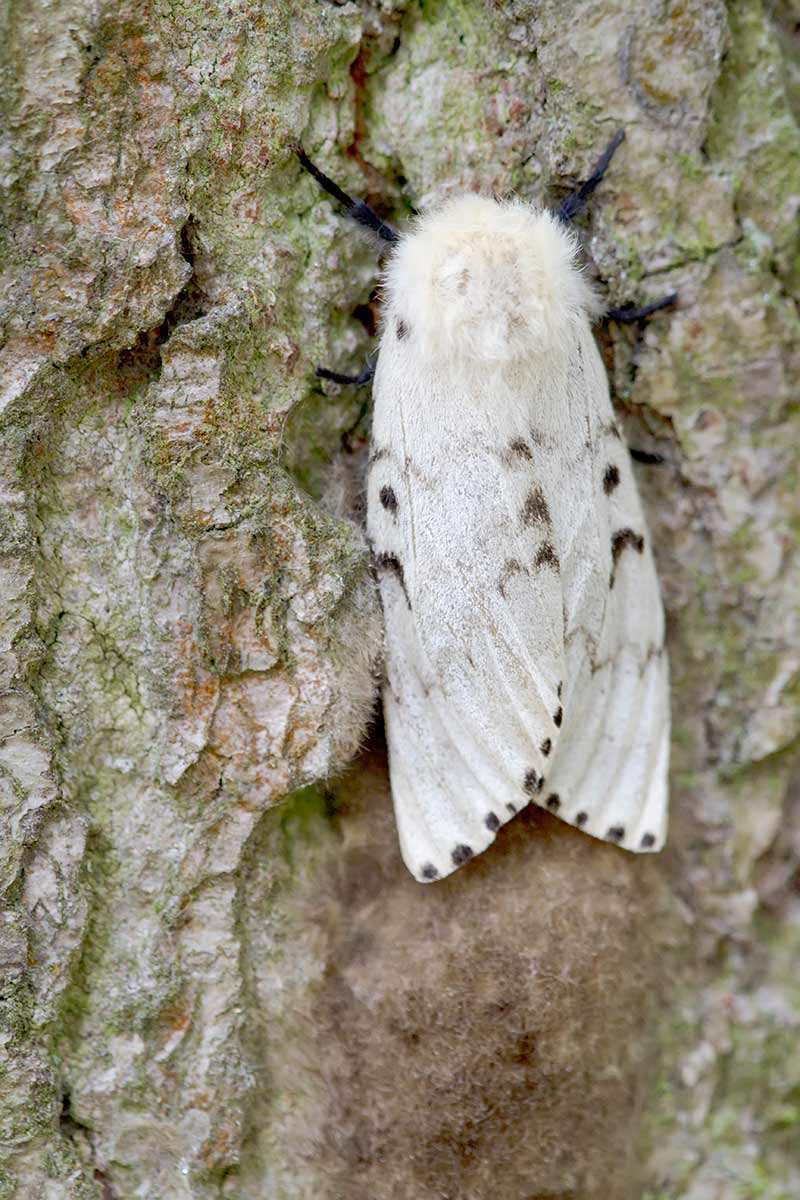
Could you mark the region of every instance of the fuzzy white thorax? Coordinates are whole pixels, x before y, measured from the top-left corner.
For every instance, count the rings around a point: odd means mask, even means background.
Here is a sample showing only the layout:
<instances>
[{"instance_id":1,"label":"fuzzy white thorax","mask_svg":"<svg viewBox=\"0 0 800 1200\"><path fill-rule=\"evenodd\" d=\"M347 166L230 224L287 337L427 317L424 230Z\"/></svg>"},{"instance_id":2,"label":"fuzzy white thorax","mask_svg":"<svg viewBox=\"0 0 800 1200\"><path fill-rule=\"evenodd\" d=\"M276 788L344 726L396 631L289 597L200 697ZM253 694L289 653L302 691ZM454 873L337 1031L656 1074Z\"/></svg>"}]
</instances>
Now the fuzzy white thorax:
<instances>
[{"instance_id":1,"label":"fuzzy white thorax","mask_svg":"<svg viewBox=\"0 0 800 1200\"><path fill-rule=\"evenodd\" d=\"M473 194L448 201L443 207L419 218L409 234L401 239L386 269L387 317L403 321L413 333L416 350L427 358L500 365L533 355L554 355L574 344L574 323L599 311L600 304L576 262L578 238L551 213L517 200L500 202Z\"/></svg>"}]
</instances>

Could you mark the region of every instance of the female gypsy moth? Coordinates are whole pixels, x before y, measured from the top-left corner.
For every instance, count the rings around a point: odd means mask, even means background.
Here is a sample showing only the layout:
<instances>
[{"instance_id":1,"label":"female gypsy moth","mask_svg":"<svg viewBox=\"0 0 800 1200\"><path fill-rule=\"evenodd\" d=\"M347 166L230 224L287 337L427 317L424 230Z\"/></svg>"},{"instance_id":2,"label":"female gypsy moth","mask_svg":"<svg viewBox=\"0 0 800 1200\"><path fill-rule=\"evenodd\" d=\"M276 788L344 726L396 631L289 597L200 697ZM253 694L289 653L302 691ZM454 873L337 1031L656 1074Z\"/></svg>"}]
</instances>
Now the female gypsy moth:
<instances>
[{"instance_id":1,"label":"female gypsy moth","mask_svg":"<svg viewBox=\"0 0 800 1200\"><path fill-rule=\"evenodd\" d=\"M566 224L576 205L555 215L516 201L501 203L469 194L418 220L410 234L396 237L386 275L383 329L376 373L368 488L368 535L376 563L385 617L387 672L383 695L392 791L403 859L418 881L440 879L486 848L502 825L532 801L594 836L633 851L658 851L666 835L669 712L663 614L655 568L627 449L615 422L605 372L589 326L600 306L576 265L577 240ZM375 214L341 194L355 218L375 227ZM597 185L619 137L584 190Z\"/></svg>"}]
</instances>

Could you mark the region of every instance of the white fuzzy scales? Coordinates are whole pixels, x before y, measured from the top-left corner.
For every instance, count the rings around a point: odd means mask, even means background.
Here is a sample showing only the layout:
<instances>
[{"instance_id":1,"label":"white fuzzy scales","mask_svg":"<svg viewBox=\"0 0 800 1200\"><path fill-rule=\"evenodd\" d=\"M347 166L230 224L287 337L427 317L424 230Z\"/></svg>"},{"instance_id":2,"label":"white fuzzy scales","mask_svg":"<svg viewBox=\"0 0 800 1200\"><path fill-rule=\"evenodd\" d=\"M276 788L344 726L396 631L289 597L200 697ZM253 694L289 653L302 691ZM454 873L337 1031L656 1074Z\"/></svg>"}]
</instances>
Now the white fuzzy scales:
<instances>
[{"instance_id":1,"label":"white fuzzy scales","mask_svg":"<svg viewBox=\"0 0 800 1200\"><path fill-rule=\"evenodd\" d=\"M634 851L658 851L666 836L669 712L663 614L655 569L628 453L614 420L605 372L589 327L598 304L575 263L576 240L552 215L518 203L503 204L469 195L424 218L397 246L387 272L385 320L374 390L374 418L368 486L368 530L379 573L386 627L387 673L384 701L392 790L403 858L417 880L440 879L491 844L500 826L532 800L584 831Z\"/></svg>"}]
</instances>

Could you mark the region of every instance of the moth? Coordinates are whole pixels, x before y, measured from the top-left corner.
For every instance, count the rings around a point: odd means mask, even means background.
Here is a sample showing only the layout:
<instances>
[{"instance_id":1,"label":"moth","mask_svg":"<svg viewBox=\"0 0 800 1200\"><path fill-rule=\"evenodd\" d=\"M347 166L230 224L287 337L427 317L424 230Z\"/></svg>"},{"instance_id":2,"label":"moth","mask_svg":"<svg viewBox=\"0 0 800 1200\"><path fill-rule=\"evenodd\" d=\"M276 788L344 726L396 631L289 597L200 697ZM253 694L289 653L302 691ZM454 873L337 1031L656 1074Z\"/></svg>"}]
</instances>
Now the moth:
<instances>
[{"instance_id":1,"label":"moth","mask_svg":"<svg viewBox=\"0 0 800 1200\"><path fill-rule=\"evenodd\" d=\"M670 715L663 612L654 560L631 464L610 401L607 377L590 326L603 309L578 265L578 242L570 222L602 178L624 134L619 132L586 182L554 212L516 200L501 202L470 193L418 218L402 236L363 202L354 201L298 151L302 164L359 221L391 247L384 274L382 332L373 389L373 413L367 487L367 528L385 616L386 676L382 692L391 786L403 861L419 882L441 879L487 848L505 823L532 801L585 833L635 852L658 852L666 839ZM638 321L675 300L672 296L642 309L610 310L614 319ZM343 382L365 383L373 372L370 367L354 378L319 369L318 374Z\"/></svg>"}]
</instances>

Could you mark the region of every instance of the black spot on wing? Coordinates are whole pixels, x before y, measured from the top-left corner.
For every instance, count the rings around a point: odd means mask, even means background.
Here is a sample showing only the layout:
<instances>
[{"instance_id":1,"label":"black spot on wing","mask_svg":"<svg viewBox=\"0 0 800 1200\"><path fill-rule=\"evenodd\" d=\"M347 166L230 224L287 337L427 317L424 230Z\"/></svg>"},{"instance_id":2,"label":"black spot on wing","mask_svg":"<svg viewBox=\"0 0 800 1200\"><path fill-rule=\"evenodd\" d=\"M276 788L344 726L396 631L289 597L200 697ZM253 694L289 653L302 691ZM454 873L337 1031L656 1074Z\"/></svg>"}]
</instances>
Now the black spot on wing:
<instances>
[{"instance_id":1,"label":"black spot on wing","mask_svg":"<svg viewBox=\"0 0 800 1200\"><path fill-rule=\"evenodd\" d=\"M509 812L513 815L517 814L517 809L515 805L509 802L506 806Z\"/></svg>"},{"instance_id":2,"label":"black spot on wing","mask_svg":"<svg viewBox=\"0 0 800 1200\"><path fill-rule=\"evenodd\" d=\"M546 807L556 813L560 807L560 798L557 793L553 793L547 798Z\"/></svg>"},{"instance_id":3,"label":"black spot on wing","mask_svg":"<svg viewBox=\"0 0 800 1200\"><path fill-rule=\"evenodd\" d=\"M559 700L562 698L563 681L560 681L557 688L557 696Z\"/></svg>"},{"instance_id":4,"label":"black spot on wing","mask_svg":"<svg viewBox=\"0 0 800 1200\"><path fill-rule=\"evenodd\" d=\"M410 332L409 328L403 319L399 318L396 323L396 335L399 341L406 338Z\"/></svg>"},{"instance_id":5,"label":"black spot on wing","mask_svg":"<svg viewBox=\"0 0 800 1200\"><path fill-rule=\"evenodd\" d=\"M579 827L583 827L586 823L588 819L588 814L584 811L582 811L577 814L575 818L575 822Z\"/></svg>"},{"instance_id":6,"label":"black spot on wing","mask_svg":"<svg viewBox=\"0 0 800 1200\"><path fill-rule=\"evenodd\" d=\"M455 866L459 866L464 864L473 856L473 852L471 848L464 844L457 844L451 853L452 860Z\"/></svg>"},{"instance_id":7,"label":"black spot on wing","mask_svg":"<svg viewBox=\"0 0 800 1200\"><path fill-rule=\"evenodd\" d=\"M426 880L434 880L440 877L437 869L434 865L429 863L423 866L420 871L422 878Z\"/></svg>"},{"instance_id":8,"label":"black spot on wing","mask_svg":"<svg viewBox=\"0 0 800 1200\"><path fill-rule=\"evenodd\" d=\"M635 549L637 553L642 554L644 547L644 539L642 535L629 528L625 528L612 533L612 555L615 561L616 561L624 550L629 547Z\"/></svg>"},{"instance_id":9,"label":"black spot on wing","mask_svg":"<svg viewBox=\"0 0 800 1200\"><path fill-rule=\"evenodd\" d=\"M508 445L502 455L502 459L507 465L511 466L533 461L533 455L530 448L523 438L515 438Z\"/></svg>"},{"instance_id":10,"label":"black spot on wing","mask_svg":"<svg viewBox=\"0 0 800 1200\"><path fill-rule=\"evenodd\" d=\"M544 784L544 777L539 775L535 769L531 769L526 772L524 783L524 790L530 795L536 795L541 792Z\"/></svg>"},{"instance_id":11,"label":"black spot on wing","mask_svg":"<svg viewBox=\"0 0 800 1200\"><path fill-rule=\"evenodd\" d=\"M654 845L656 840L655 836L651 833L645 833L642 838L640 843L642 848L649 848Z\"/></svg>"},{"instance_id":12,"label":"black spot on wing","mask_svg":"<svg viewBox=\"0 0 800 1200\"><path fill-rule=\"evenodd\" d=\"M521 563L516 559L507 559L504 564L498 579L498 589L501 595L506 599L506 593L505 589L507 584L512 577L523 570Z\"/></svg>"},{"instance_id":13,"label":"black spot on wing","mask_svg":"<svg viewBox=\"0 0 800 1200\"><path fill-rule=\"evenodd\" d=\"M551 751L552 747L552 742L550 738L546 738L542 743L540 747L540 751L545 757L549 755Z\"/></svg>"},{"instance_id":14,"label":"black spot on wing","mask_svg":"<svg viewBox=\"0 0 800 1200\"><path fill-rule=\"evenodd\" d=\"M563 719L563 709L560 705L555 714L553 714L553 721L557 728L561 727Z\"/></svg>"},{"instance_id":15,"label":"black spot on wing","mask_svg":"<svg viewBox=\"0 0 800 1200\"><path fill-rule=\"evenodd\" d=\"M521 513L521 523L526 526L542 525L549 528L551 524L551 518L546 500L540 487L536 486L531 489L525 501Z\"/></svg>"},{"instance_id":16,"label":"black spot on wing","mask_svg":"<svg viewBox=\"0 0 800 1200\"><path fill-rule=\"evenodd\" d=\"M485 818L485 825L490 831L495 832L500 828L500 821L494 812L489 812Z\"/></svg>"},{"instance_id":17,"label":"black spot on wing","mask_svg":"<svg viewBox=\"0 0 800 1200\"><path fill-rule=\"evenodd\" d=\"M557 555L551 543L546 541L539 549L536 557L535 564L537 568L548 566L558 572L560 571L560 563Z\"/></svg>"},{"instance_id":18,"label":"black spot on wing","mask_svg":"<svg viewBox=\"0 0 800 1200\"><path fill-rule=\"evenodd\" d=\"M621 842L625 835L625 831L624 826L618 826L613 826L609 828L606 834L606 839L616 842Z\"/></svg>"},{"instance_id":19,"label":"black spot on wing","mask_svg":"<svg viewBox=\"0 0 800 1200\"><path fill-rule=\"evenodd\" d=\"M399 559L394 553L382 552L376 555L376 566L379 574L392 574L397 578L402 588L408 607L411 608L411 603L406 586L403 566Z\"/></svg>"},{"instance_id":20,"label":"black spot on wing","mask_svg":"<svg viewBox=\"0 0 800 1200\"><path fill-rule=\"evenodd\" d=\"M609 464L605 470L603 478L603 488L606 495L610 495L618 486L620 481L620 475L618 467L614 464Z\"/></svg>"},{"instance_id":21,"label":"black spot on wing","mask_svg":"<svg viewBox=\"0 0 800 1200\"><path fill-rule=\"evenodd\" d=\"M398 502L394 491L392 487L388 485L383 485L380 490L379 497L382 506L393 514L397 512L398 506Z\"/></svg>"},{"instance_id":22,"label":"black spot on wing","mask_svg":"<svg viewBox=\"0 0 800 1200\"><path fill-rule=\"evenodd\" d=\"M618 561L623 552L629 548L634 549L638 554L642 554L644 549L644 538L641 534L637 534L633 529L627 527L614 532L611 539L612 561L612 568L609 586L613 589Z\"/></svg>"}]
</instances>

